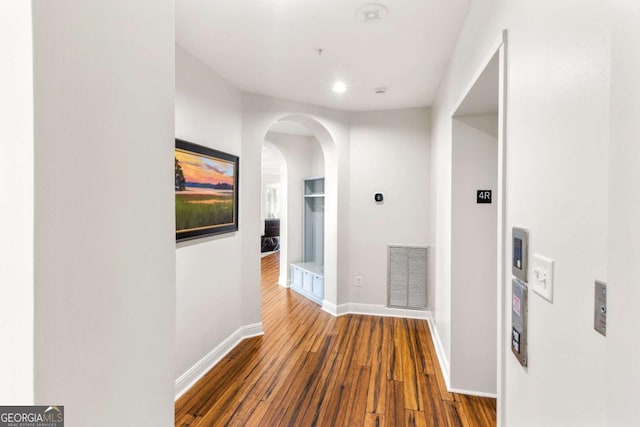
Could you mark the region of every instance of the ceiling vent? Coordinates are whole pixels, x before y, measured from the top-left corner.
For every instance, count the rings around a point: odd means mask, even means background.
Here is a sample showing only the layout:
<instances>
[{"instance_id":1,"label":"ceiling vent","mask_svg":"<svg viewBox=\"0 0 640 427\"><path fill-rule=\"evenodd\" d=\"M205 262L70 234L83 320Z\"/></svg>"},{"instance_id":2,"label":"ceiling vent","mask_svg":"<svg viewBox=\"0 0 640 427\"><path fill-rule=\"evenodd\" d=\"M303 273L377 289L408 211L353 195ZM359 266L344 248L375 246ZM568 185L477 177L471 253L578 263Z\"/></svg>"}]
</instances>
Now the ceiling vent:
<instances>
[{"instance_id":1,"label":"ceiling vent","mask_svg":"<svg viewBox=\"0 0 640 427\"><path fill-rule=\"evenodd\" d=\"M358 8L355 15L357 20L364 23L373 23L380 22L385 19L388 15L388 10L384 5L377 3L368 3Z\"/></svg>"}]
</instances>

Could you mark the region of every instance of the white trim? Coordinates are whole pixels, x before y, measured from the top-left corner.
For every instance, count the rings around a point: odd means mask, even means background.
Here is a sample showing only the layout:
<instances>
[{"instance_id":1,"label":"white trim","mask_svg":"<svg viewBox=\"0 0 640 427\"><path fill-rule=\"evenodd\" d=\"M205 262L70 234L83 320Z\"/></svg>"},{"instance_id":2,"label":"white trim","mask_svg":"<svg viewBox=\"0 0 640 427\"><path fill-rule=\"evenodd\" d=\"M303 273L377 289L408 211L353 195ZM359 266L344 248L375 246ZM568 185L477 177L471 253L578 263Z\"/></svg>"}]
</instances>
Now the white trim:
<instances>
[{"instance_id":1,"label":"white trim","mask_svg":"<svg viewBox=\"0 0 640 427\"><path fill-rule=\"evenodd\" d=\"M433 319L429 316L428 323L431 333L432 341L434 345L445 383L448 392L453 393L477 396L482 397L497 398L497 393L492 393L482 392L462 389L452 388L450 385L450 372L449 363L445 356L444 348L434 323Z\"/></svg>"},{"instance_id":2,"label":"white trim","mask_svg":"<svg viewBox=\"0 0 640 427\"><path fill-rule=\"evenodd\" d=\"M496 398L498 394L492 393L481 392L466 390L462 389L448 388L448 391L451 393L461 394L468 395L483 397L490 398Z\"/></svg>"},{"instance_id":3,"label":"white trim","mask_svg":"<svg viewBox=\"0 0 640 427\"><path fill-rule=\"evenodd\" d=\"M427 310L419 310L409 309L393 308L382 305L349 303L345 304L342 304L337 307L337 316L349 314L370 315L384 317L394 317L405 318L422 319L427 320L431 318L431 313Z\"/></svg>"},{"instance_id":4,"label":"white trim","mask_svg":"<svg viewBox=\"0 0 640 427\"><path fill-rule=\"evenodd\" d=\"M264 335L264 332L262 322L246 325L241 328L236 332L241 331L242 336L241 340L258 336Z\"/></svg>"},{"instance_id":5,"label":"white trim","mask_svg":"<svg viewBox=\"0 0 640 427\"><path fill-rule=\"evenodd\" d=\"M338 315L338 307L334 304L326 300L323 300L321 309L335 317L339 316Z\"/></svg>"},{"instance_id":6,"label":"white trim","mask_svg":"<svg viewBox=\"0 0 640 427\"><path fill-rule=\"evenodd\" d=\"M218 363L234 348L243 340L248 338L264 335L262 323L253 324L242 326L190 368L175 381L175 400L177 400L210 370Z\"/></svg>"},{"instance_id":7,"label":"white trim","mask_svg":"<svg viewBox=\"0 0 640 427\"><path fill-rule=\"evenodd\" d=\"M278 283L279 286L283 288L290 288L290 283L285 279L283 284L283 282L282 278L279 278Z\"/></svg>"},{"instance_id":8,"label":"white trim","mask_svg":"<svg viewBox=\"0 0 640 427\"><path fill-rule=\"evenodd\" d=\"M507 281L509 277L505 272L508 264L506 255L507 239L508 233L507 228L507 205L506 201L507 179L507 96L507 71L508 59L507 55L508 37L507 29L503 29L501 35L502 43L498 46L499 58L499 107L498 118L499 122L498 147L498 212L497 285L497 375L496 384L497 414L497 427L505 426L506 421L506 411L504 403L504 393L506 389L506 345L510 345L510 328L509 331L509 338L505 337L506 324L508 317L505 310L508 292Z\"/></svg>"},{"instance_id":9,"label":"white trim","mask_svg":"<svg viewBox=\"0 0 640 427\"><path fill-rule=\"evenodd\" d=\"M506 240L508 235L507 224L506 194L507 184L506 146L507 142L507 102L508 60L507 56L508 36L508 30L503 29L498 37L487 51L488 53L479 65L452 111L449 113L452 119L477 80L495 55L499 54L499 105L498 116L499 124L498 147L498 244L496 249L498 254L497 306L497 377L496 381L497 391L496 395L479 392L475 392L463 390L457 391L451 390L449 384L449 365L442 363L446 360L444 351L435 327L431 327L432 335L447 387L448 391L481 396L495 397L497 401L497 427L505 426L506 412L504 401L504 393L506 389L506 360L508 351L506 346L509 341L506 324L508 322L506 314L508 286L508 274L505 274L507 266L506 259Z\"/></svg>"},{"instance_id":10,"label":"white trim","mask_svg":"<svg viewBox=\"0 0 640 427\"><path fill-rule=\"evenodd\" d=\"M429 328L431 333L432 341L434 345L436 353L445 383L447 390L450 391L450 371L449 362L446 356L445 350L441 340L437 331L437 328L433 319L431 317L428 321Z\"/></svg>"},{"instance_id":11,"label":"white trim","mask_svg":"<svg viewBox=\"0 0 640 427\"><path fill-rule=\"evenodd\" d=\"M499 58L498 113L499 128L498 126L498 203L497 258L497 322L497 361L496 394L452 389L448 391L481 396L497 398L497 427L504 427L506 417L504 401L504 392L506 388L506 360L508 352L509 334L506 324L508 320L506 315L507 297L509 286L507 270L508 264L505 251L508 237L507 222L506 194L507 186L507 158L506 154L507 134L507 66L508 60L507 56L508 30L503 29L490 48L463 92L462 96L451 113L452 119L491 60L498 54ZM446 376L447 388L449 389L448 375Z\"/></svg>"}]
</instances>

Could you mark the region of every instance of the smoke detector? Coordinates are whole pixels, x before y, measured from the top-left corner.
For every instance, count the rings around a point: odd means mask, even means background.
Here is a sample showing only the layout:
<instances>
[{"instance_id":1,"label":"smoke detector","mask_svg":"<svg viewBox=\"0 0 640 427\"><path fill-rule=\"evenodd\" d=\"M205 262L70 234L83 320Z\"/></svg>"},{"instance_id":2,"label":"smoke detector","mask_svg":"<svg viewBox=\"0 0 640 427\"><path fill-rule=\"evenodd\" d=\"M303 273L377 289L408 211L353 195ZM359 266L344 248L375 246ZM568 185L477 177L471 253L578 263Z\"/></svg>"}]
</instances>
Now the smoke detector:
<instances>
[{"instance_id":1,"label":"smoke detector","mask_svg":"<svg viewBox=\"0 0 640 427\"><path fill-rule=\"evenodd\" d=\"M357 9L355 16L358 21L365 23L373 23L380 22L385 19L388 15L388 9L383 5L379 3L368 3Z\"/></svg>"},{"instance_id":2,"label":"smoke detector","mask_svg":"<svg viewBox=\"0 0 640 427\"><path fill-rule=\"evenodd\" d=\"M375 94L385 94L387 90L387 88L385 87L378 87L374 89Z\"/></svg>"}]
</instances>

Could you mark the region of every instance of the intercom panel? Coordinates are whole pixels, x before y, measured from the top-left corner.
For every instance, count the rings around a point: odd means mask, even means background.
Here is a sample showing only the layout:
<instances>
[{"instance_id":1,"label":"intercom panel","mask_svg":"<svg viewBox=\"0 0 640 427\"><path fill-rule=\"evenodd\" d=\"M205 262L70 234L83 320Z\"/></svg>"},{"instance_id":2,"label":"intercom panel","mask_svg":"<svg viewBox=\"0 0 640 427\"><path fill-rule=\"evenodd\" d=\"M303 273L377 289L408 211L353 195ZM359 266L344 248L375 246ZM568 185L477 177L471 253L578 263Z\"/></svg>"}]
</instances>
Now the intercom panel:
<instances>
[{"instance_id":1,"label":"intercom panel","mask_svg":"<svg viewBox=\"0 0 640 427\"><path fill-rule=\"evenodd\" d=\"M528 243L529 238L527 229L515 227L512 230L512 274L519 279L526 283L528 282L527 278L528 262Z\"/></svg>"},{"instance_id":2,"label":"intercom panel","mask_svg":"<svg viewBox=\"0 0 640 427\"><path fill-rule=\"evenodd\" d=\"M512 279L512 309L511 316L512 320L511 339L511 345L512 351L522 366L527 366L527 325L528 289L526 283L516 278Z\"/></svg>"}]
</instances>

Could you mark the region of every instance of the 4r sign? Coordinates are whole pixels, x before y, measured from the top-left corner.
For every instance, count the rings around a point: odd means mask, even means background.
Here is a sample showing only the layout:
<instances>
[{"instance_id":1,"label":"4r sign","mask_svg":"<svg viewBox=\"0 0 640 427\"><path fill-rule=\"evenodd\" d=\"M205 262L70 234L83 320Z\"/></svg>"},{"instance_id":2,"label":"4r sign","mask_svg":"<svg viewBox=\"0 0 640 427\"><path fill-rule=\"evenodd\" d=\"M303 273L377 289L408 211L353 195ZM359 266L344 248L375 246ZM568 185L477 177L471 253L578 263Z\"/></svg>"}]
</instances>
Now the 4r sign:
<instances>
[{"instance_id":1,"label":"4r sign","mask_svg":"<svg viewBox=\"0 0 640 427\"><path fill-rule=\"evenodd\" d=\"M488 204L492 203L492 190L477 190L477 203L480 204Z\"/></svg>"}]
</instances>

